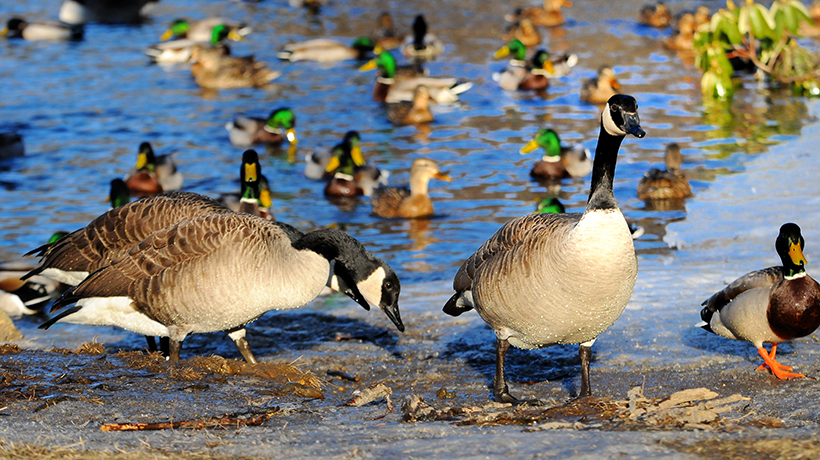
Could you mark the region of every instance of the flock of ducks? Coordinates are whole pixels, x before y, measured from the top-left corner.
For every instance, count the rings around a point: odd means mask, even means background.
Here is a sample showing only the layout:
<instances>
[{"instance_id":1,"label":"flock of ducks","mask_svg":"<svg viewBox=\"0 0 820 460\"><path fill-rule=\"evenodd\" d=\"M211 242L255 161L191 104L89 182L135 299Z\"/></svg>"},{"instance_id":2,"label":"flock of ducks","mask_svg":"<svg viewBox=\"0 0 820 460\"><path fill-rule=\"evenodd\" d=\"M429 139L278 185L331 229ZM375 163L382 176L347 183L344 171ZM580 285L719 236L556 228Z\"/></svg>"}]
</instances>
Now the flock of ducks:
<instances>
[{"instance_id":1,"label":"flock of ducks","mask_svg":"<svg viewBox=\"0 0 820 460\"><path fill-rule=\"evenodd\" d=\"M305 233L273 218L269 187L254 149L245 149L240 167L240 192L215 199L180 190L184 181L169 155L156 155L148 142L139 145L137 164L123 179L112 180L110 196L112 209L70 234L60 235L28 254L40 257L39 265L31 270L2 271L0 306L10 298L6 294L27 284L42 283L37 303L58 291L61 282L65 291L52 307L58 313L40 327L63 323L117 326L145 336L150 349L156 349L154 338L160 336L163 350L171 360L178 360L183 340L192 333L225 331L248 363L256 363L244 328L268 311L295 308L310 302L327 288L344 293L366 309L376 304L401 332L405 329L398 308L400 282L392 268L343 231L331 227ZM566 213L558 200L548 196L534 213L510 220L468 258L454 276L454 293L442 310L453 317L474 309L496 334L496 370L492 388L494 399L503 402L518 402L510 393L503 368L508 346L529 349L559 344L579 344L581 379L579 396L591 395L589 368L593 342L624 312L638 273L632 234L614 198L613 182L620 145L627 135L644 138L635 97L622 94L611 67L605 66L582 87L582 100L603 106L595 156L579 145L565 146L554 129L542 129L520 151L523 155L543 148L544 154L531 170L533 176L554 180L592 176L586 209L581 213ZM784 265L749 273L706 300L700 326L726 338L752 341L772 373L780 378L803 377L775 360L777 343L810 334L820 325L820 286L805 272L804 241L796 224L784 224L775 245ZM442 53L444 48L420 14L412 24L413 33L402 39L385 13L374 36L359 38L348 44L322 39L286 45L278 56L285 61L367 59L361 70L379 69L373 91L374 100L387 103L391 121L400 124L430 123L428 103L450 104L473 84L452 78L429 77L419 61ZM420 218L435 213L428 192L429 180L451 181L432 159L418 158L412 164L409 187L387 187L387 173L363 161L360 133L351 131L331 150L313 152L306 157L305 176L326 182L326 196L369 196L374 214L385 218ZM251 30L245 25L217 19L198 22L174 21L164 36L180 43L151 48L155 60L171 49L191 65L192 76L203 87L263 86L277 73L251 58L233 57L224 41L241 38ZM573 54L553 59L545 49L527 59L527 47L539 44L537 27L562 25L561 7L571 6L567 0L545 0L542 8L517 9L508 19L513 22L495 58L511 57L509 65L495 80L507 90L544 89L552 78L566 75L578 60ZM225 126L235 146L297 144L295 113L283 106L266 117L238 116ZM690 197L692 189L680 171L682 156L678 144L667 145L665 170L652 169L638 184L638 197L647 201ZM75 39L80 26L59 24L65 35L47 35L34 23L11 19L6 37ZM640 22L663 28L674 22L666 7L660 4L640 10ZM391 47L414 62L399 67ZM3 137L4 148L14 149L18 139ZM23 311L33 304L18 299L13 308ZM763 342L773 343L772 352L766 352ZM88 6L78 0L71 7ZM146 197L130 203L130 196Z\"/></svg>"}]
</instances>

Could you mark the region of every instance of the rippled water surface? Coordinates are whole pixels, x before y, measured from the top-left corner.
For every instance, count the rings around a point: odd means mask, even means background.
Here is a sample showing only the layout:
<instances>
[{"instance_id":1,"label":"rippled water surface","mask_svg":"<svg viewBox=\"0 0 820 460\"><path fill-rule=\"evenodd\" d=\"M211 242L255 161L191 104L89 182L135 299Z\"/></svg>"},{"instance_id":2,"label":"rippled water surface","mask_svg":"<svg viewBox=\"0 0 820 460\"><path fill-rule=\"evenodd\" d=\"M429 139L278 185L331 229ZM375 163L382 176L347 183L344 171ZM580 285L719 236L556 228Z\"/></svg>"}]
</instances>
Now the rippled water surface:
<instances>
[{"instance_id":1,"label":"rippled water surface","mask_svg":"<svg viewBox=\"0 0 820 460\"><path fill-rule=\"evenodd\" d=\"M566 142L579 142L595 151L600 108L579 101L580 83L604 63L613 65L624 91L637 97L646 139L626 138L616 171L615 194L625 215L647 230L636 242L641 272L630 309L654 320L659 331L678 336L682 316L687 326L696 321L697 302L728 279L777 261L772 246L779 225L788 219L803 224L811 262L820 233L815 230L816 186L811 171L817 171L815 102L767 90L749 79L730 107L704 107L698 86L699 72L660 44L665 33L637 25L633 19L641 2L579 1L565 13L571 21L564 27L542 32L552 52L574 51L581 60L570 75L554 82L546 94L504 92L490 78L506 65L491 58L501 43L505 2L473 1L414 2L334 1L316 18L277 0L248 4L225 1L162 0L148 23L138 26L91 24L82 43L0 42L0 131L15 130L25 137L26 156L0 161L0 260L12 260L42 243L54 230L74 230L105 210L109 181L131 169L139 143L150 140L158 154L173 152L185 179L184 189L214 196L237 189L240 150L230 144L224 126L236 112L262 116L279 106L293 107L298 119L299 158L312 149L329 149L351 128L360 131L367 160L391 171L391 184L405 183L414 158L433 157L455 180L430 184L438 216L428 220L385 220L371 215L367 198L346 209L330 204L322 195L323 184L305 179L301 162L290 163L284 150L267 151L260 160L273 188L275 217L305 230L337 222L393 266L405 284L434 282L437 289L448 283L461 263L506 220L534 210L535 200L549 192L527 174L537 155L523 156L517 152L540 127L554 127ZM445 55L428 65L431 75L463 77L476 83L457 106L432 106L437 120L427 129L391 126L382 107L369 98L374 74L359 73L358 62L327 64L278 62L274 54L286 42L313 37L333 37L345 41L373 29L380 11L390 10L397 24L408 29L416 12L425 12L431 29L447 43ZM243 89L204 93L195 84L187 69L152 66L142 50L157 40L169 22L178 17L199 18L216 14L252 24L255 33L232 47L235 54L252 54L283 73L271 89ZM634 196L637 183L647 169L661 164L665 143L680 142L695 196L681 210L650 210ZM0 9L3 20L13 13L29 18L56 18L55 0L5 1ZM586 203L588 179L562 181L558 194L571 211L581 211ZM670 298L687 300L685 307L666 308ZM673 11L693 6L695 2L671 2Z\"/></svg>"}]
</instances>

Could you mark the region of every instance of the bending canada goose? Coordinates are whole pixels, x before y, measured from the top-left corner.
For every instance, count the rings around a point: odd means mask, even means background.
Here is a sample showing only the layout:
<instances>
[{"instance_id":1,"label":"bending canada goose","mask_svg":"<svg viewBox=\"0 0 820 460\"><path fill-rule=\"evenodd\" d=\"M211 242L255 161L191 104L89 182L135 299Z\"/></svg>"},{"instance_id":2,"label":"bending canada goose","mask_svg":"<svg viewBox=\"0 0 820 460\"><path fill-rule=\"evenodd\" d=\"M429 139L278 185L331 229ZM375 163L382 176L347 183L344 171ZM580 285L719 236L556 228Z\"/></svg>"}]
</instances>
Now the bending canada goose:
<instances>
[{"instance_id":1,"label":"bending canada goose","mask_svg":"<svg viewBox=\"0 0 820 460\"><path fill-rule=\"evenodd\" d=\"M196 42L207 42L211 40L213 28L219 25L224 26L229 33L232 40L241 40L253 31L247 24L233 22L220 17L212 17L197 21L189 21L185 19L177 19L173 21L169 27L160 38L161 42L172 38L177 39L187 39Z\"/></svg>"},{"instance_id":2,"label":"bending canada goose","mask_svg":"<svg viewBox=\"0 0 820 460\"><path fill-rule=\"evenodd\" d=\"M360 37L355 39L351 45L346 45L338 41L327 39L314 39L285 45L277 55L280 59L292 62L305 60L321 62L333 62L352 59L363 60L368 59L376 48L376 42L369 37Z\"/></svg>"},{"instance_id":3,"label":"bending canada goose","mask_svg":"<svg viewBox=\"0 0 820 460\"><path fill-rule=\"evenodd\" d=\"M244 152L240 169L240 193L223 194L218 201L228 208L235 212L243 212L271 220L275 220L269 210L272 206L272 203L268 181L261 173L262 169L258 159L258 153L250 148Z\"/></svg>"},{"instance_id":4,"label":"bending canada goose","mask_svg":"<svg viewBox=\"0 0 820 460\"><path fill-rule=\"evenodd\" d=\"M245 338L244 326L271 310L296 308L314 300L328 283L343 284L351 296L367 310L370 302L379 306L400 331L404 330L398 307L400 288L399 279L386 263L372 255L355 239L337 229L324 229L304 234L286 224L276 223L247 214L227 212L210 214L185 220L155 232L110 264L95 272L55 303L55 308L77 303L40 327L47 328L57 322L118 326L148 336L170 337L170 360L178 360L183 338L192 333L228 331L246 362L257 363Z\"/></svg>"},{"instance_id":5,"label":"bending canada goose","mask_svg":"<svg viewBox=\"0 0 820 460\"><path fill-rule=\"evenodd\" d=\"M143 197L169 191L179 190L182 186L184 178L177 168L171 157L171 154L156 156L149 142L142 142L139 147L137 162L134 167L124 178L126 184L133 196Z\"/></svg>"},{"instance_id":6,"label":"bending canada goose","mask_svg":"<svg viewBox=\"0 0 820 460\"><path fill-rule=\"evenodd\" d=\"M522 18L521 20L509 26L502 38L505 41L509 41L513 39L518 39L525 47L532 47L541 43L541 36L537 29L529 18Z\"/></svg>"},{"instance_id":7,"label":"bending canada goose","mask_svg":"<svg viewBox=\"0 0 820 460\"><path fill-rule=\"evenodd\" d=\"M585 80L581 89L580 97L582 102L594 104L603 104L607 102L611 96L615 95L620 88L620 84L616 80L614 72L610 66L602 66L599 69L595 78Z\"/></svg>"},{"instance_id":8,"label":"bending canada goose","mask_svg":"<svg viewBox=\"0 0 820 460\"><path fill-rule=\"evenodd\" d=\"M298 142L295 130L295 116L292 110L288 108L278 108L271 112L267 118L243 116L237 115L232 122L227 123L225 127L229 132L229 136L232 144L239 147L248 146L257 143L263 143L279 147L286 140L292 145L296 145Z\"/></svg>"},{"instance_id":9,"label":"bending canada goose","mask_svg":"<svg viewBox=\"0 0 820 460\"><path fill-rule=\"evenodd\" d=\"M254 87L262 88L268 86L270 82L280 76L282 72L270 70L264 62L258 62L251 56L237 57L226 55L222 49L212 50L207 49L199 45L194 45L191 51L191 59L193 63L191 67L191 73L198 85L206 89L224 89Z\"/></svg>"},{"instance_id":10,"label":"bending canada goose","mask_svg":"<svg viewBox=\"0 0 820 460\"><path fill-rule=\"evenodd\" d=\"M521 154L527 154L541 147L545 152L544 156L534 165L530 173L531 176L549 179L562 179L566 177L583 177L589 174L593 168L593 163L590 157L590 152L579 144L563 147L557 134L553 129L541 129L532 140L519 150Z\"/></svg>"},{"instance_id":11,"label":"bending canada goose","mask_svg":"<svg viewBox=\"0 0 820 460\"><path fill-rule=\"evenodd\" d=\"M660 28L667 28L672 22L672 15L666 6L662 2L658 2L654 5L646 5L642 7L639 13L638 20L639 23L653 27Z\"/></svg>"},{"instance_id":12,"label":"bending canada goose","mask_svg":"<svg viewBox=\"0 0 820 460\"><path fill-rule=\"evenodd\" d=\"M22 156L24 155L25 151L23 140L22 136L16 133L0 133L0 159Z\"/></svg>"},{"instance_id":13,"label":"bending canada goose","mask_svg":"<svg viewBox=\"0 0 820 460\"><path fill-rule=\"evenodd\" d=\"M561 25L566 21L561 11L561 7L572 7L572 2L568 0L544 0L543 7L536 7L516 10L515 15L509 15L504 18L511 22L515 22L519 21L523 18L528 18L532 21L534 25L541 26L552 27Z\"/></svg>"},{"instance_id":14,"label":"bending canada goose","mask_svg":"<svg viewBox=\"0 0 820 460\"><path fill-rule=\"evenodd\" d=\"M412 102L403 101L392 103L388 103L386 106L388 120L393 123L399 125L413 125L432 122L435 118L429 108L429 104L430 96L427 87L423 85L418 85L415 90Z\"/></svg>"},{"instance_id":15,"label":"bending canada goose","mask_svg":"<svg viewBox=\"0 0 820 460\"><path fill-rule=\"evenodd\" d=\"M599 334L608 328L622 313L631 295L637 273L637 262L629 229L613 195L613 179L620 144L627 133L642 138L646 134L640 127L636 99L626 95L613 96L603 110L589 198L584 214L531 214L514 219L503 226L462 265L454 279L454 294L444 306L444 313L456 316L474 308L496 333L496 370L493 386L494 399L501 402L515 402L516 398L510 395L504 374L504 359L509 345L529 349L558 344L580 343L581 381L579 396L590 395L589 367L592 345Z\"/></svg>"},{"instance_id":16,"label":"bending canada goose","mask_svg":"<svg viewBox=\"0 0 820 460\"><path fill-rule=\"evenodd\" d=\"M372 93L373 100L377 102L387 102L412 101L415 89L420 85L427 86L431 99L440 104L450 104L458 101L458 95L468 90L474 85L470 82L463 82L454 78L421 76L417 69L406 69L407 76L399 78L395 59L390 53L381 52L372 60L360 67L359 71L366 71L378 68L381 74L376 80Z\"/></svg>"},{"instance_id":17,"label":"bending canada goose","mask_svg":"<svg viewBox=\"0 0 820 460\"><path fill-rule=\"evenodd\" d=\"M665 153L665 170L660 170L654 168L647 172L640 181L637 188L637 195L640 200L646 200L682 199L692 195L690 184L684 175L680 172L680 168L683 158L678 143L671 143L667 145Z\"/></svg>"},{"instance_id":18,"label":"bending canada goose","mask_svg":"<svg viewBox=\"0 0 820 460\"><path fill-rule=\"evenodd\" d=\"M433 160L423 158L414 160L410 173L410 187L380 187L375 190L371 198L373 213L381 217L392 218L398 217L407 218L414 218L431 216L434 212L432 201L428 194L428 186L430 179L434 178L450 182L451 177L445 173L440 172L439 168Z\"/></svg>"},{"instance_id":19,"label":"bending canada goose","mask_svg":"<svg viewBox=\"0 0 820 460\"><path fill-rule=\"evenodd\" d=\"M82 25L73 25L55 21L28 22L20 17L13 17L7 21L6 27L0 31L0 35L10 38L21 38L29 41L46 40L82 40L84 33L84 29Z\"/></svg>"},{"instance_id":20,"label":"bending canada goose","mask_svg":"<svg viewBox=\"0 0 820 460\"><path fill-rule=\"evenodd\" d=\"M60 5L59 20L69 24L84 24L89 22L112 23L138 23L142 22L158 0L138 0L132 1L110 0L66 0Z\"/></svg>"},{"instance_id":21,"label":"bending canada goose","mask_svg":"<svg viewBox=\"0 0 820 460\"><path fill-rule=\"evenodd\" d=\"M754 344L765 363L758 368L769 368L777 378L784 379L800 378L806 375L791 372L792 368L778 363L775 359L778 343L810 335L820 324L820 286L805 270L806 259L803 255L804 241L799 226L793 223L788 223L781 226L775 245L783 265L751 272L739 278L704 302L701 314L702 322L697 325L720 336L735 340L748 340ZM767 352L763 346L764 342L772 343L771 353Z\"/></svg>"},{"instance_id":22,"label":"bending canada goose","mask_svg":"<svg viewBox=\"0 0 820 460\"><path fill-rule=\"evenodd\" d=\"M413 33L407 37L402 45L402 51L405 56L416 58L429 59L442 54L444 49L444 43L433 34L428 32L428 26L422 14L416 16L412 26Z\"/></svg>"}]
</instances>

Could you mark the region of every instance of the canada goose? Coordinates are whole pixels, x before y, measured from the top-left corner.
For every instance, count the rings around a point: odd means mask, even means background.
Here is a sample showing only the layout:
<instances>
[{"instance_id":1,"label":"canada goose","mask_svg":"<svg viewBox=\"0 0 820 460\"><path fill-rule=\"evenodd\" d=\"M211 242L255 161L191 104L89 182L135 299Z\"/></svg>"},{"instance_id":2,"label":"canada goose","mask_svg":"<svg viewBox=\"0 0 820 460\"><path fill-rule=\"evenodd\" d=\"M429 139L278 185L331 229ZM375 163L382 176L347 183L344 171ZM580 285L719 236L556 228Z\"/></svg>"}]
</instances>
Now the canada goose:
<instances>
[{"instance_id":1,"label":"canada goose","mask_svg":"<svg viewBox=\"0 0 820 460\"><path fill-rule=\"evenodd\" d=\"M231 40L239 41L252 32L252 29L245 24L233 22L220 17L212 17L196 21L191 21L184 19L177 19L173 21L169 27L160 38L161 42L172 38L177 39L187 39L196 42L207 42L211 40L214 27L221 25L226 28Z\"/></svg>"},{"instance_id":2,"label":"canada goose","mask_svg":"<svg viewBox=\"0 0 820 460\"><path fill-rule=\"evenodd\" d=\"M603 104L607 102L612 95L616 94L620 86L611 67L602 65L599 69L595 78L585 80L581 89L580 96L582 102L594 104Z\"/></svg>"},{"instance_id":3,"label":"canada goose","mask_svg":"<svg viewBox=\"0 0 820 460\"><path fill-rule=\"evenodd\" d=\"M427 217L434 214L433 204L428 194L428 186L430 179L434 178L450 182L451 177L440 171L436 163L432 159L420 158L413 161L410 173L410 187L380 187L374 190L371 200L373 213L381 217L392 218L398 217L409 218Z\"/></svg>"},{"instance_id":4,"label":"canada goose","mask_svg":"<svg viewBox=\"0 0 820 460\"><path fill-rule=\"evenodd\" d=\"M525 146L520 149L520 154L527 154L540 147L544 150L545 154L533 167L530 173L531 176L547 179L562 179L566 177L583 177L589 174L593 168L593 163L590 157L590 152L579 144L568 146L563 146L557 133L551 129L541 129Z\"/></svg>"},{"instance_id":5,"label":"canada goose","mask_svg":"<svg viewBox=\"0 0 820 460\"><path fill-rule=\"evenodd\" d=\"M792 367L782 365L775 360L777 343L811 335L820 325L820 286L805 270L806 259L803 254L804 242L799 226L793 223L786 223L781 227L774 245L783 265L750 272L734 281L704 302L701 314L702 322L697 325L720 336L735 340L748 340L756 347L764 362L758 369L767 368L779 379L800 378L806 375L791 372ZM771 353L767 352L763 346L764 342L772 343Z\"/></svg>"},{"instance_id":6,"label":"canada goose","mask_svg":"<svg viewBox=\"0 0 820 460\"><path fill-rule=\"evenodd\" d=\"M561 25L566 21L561 11L561 7L572 7L572 2L568 0L544 0L543 7L536 7L516 10L515 15L509 15L505 17L509 22L514 22L519 21L523 18L528 18L532 21L534 25L541 26L552 27Z\"/></svg>"},{"instance_id":7,"label":"canada goose","mask_svg":"<svg viewBox=\"0 0 820 460\"><path fill-rule=\"evenodd\" d=\"M84 29L82 25L72 25L56 21L48 21L30 22L18 17L13 17L7 21L6 27L0 31L0 35L10 38L21 38L29 41L46 40L82 40L84 33Z\"/></svg>"},{"instance_id":8,"label":"canada goose","mask_svg":"<svg viewBox=\"0 0 820 460\"><path fill-rule=\"evenodd\" d=\"M168 64L185 63L191 61L193 53L194 46L203 46L207 43L210 43L210 48L212 52L221 55L230 55L230 50L224 43L226 39L240 40L241 36L223 24L217 24L211 30L211 35L209 40L202 41L185 38L180 38L159 43L151 46L145 50L146 54L159 64Z\"/></svg>"},{"instance_id":9,"label":"canada goose","mask_svg":"<svg viewBox=\"0 0 820 460\"><path fill-rule=\"evenodd\" d=\"M416 87L423 85L427 87L432 100L440 104L452 104L458 100L458 95L468 90L474 85L470 82L464 82L455 78L422 76L418 70L408 69L404 70L410 75L399 78L395 59L390 53L381 52L372 60L360 67L359 71L366 71L378 68L381 74L376 80L372 93L373 100L377 102L385 102L412 101Z\"/></svg>"},{"instance_id":10,"label":"canada goose","mask_svg":"<svg viewBox=\"0 0 820 460\"><path fill-rule=\"evenodd\" d=\"M645 201L650 200L679 199L686 198L692 195L690 184L684 175L680 172L680 168L683 158L678 143L671 143L666 146L665 155L665 170L660 170L654 168L647 172L640 181L637 188L637 194L638 198Z\"/></svg>"},{"instance_id":11,"label":"canada goose","mask_svg":"<svg viewBox=\"0 0 820 460\"><path fill-rule=\"evenodd\" d=\"M375 41L369 37L360 37L355 39L351 45L347 45L337 41L328 39L313 39L305 41L287 44L282 49L277 55L280 59L292 62L300 61L304 60L322 62L332 62L355 59L360 60L368 59L377 47Z\"/></svg>"},{"instance_id":12,"label":"canada goose","mask_svg":"<svg viewBox=\"0 0 820 460\"><path fill-rule=\"evenodd\" d=\"M25 151L23 140L22 136L16 133L0 133L0 159L22 156L24 155Z\"/></svg>"},{"instance_id":13,"label":"canada goose","mask_svg":"<svg viewBox=\"0 0 820 460\"><path fill-rule=\"evenodd\" d=\"M656 4L643 6L639 12L638 21L639 23L653 27L660 28L667 28L672 22L672 16L667 7L661 2L657 2Z\"/></svg>"},{"instance_id":14,"label":"canada goose","mask_svg":"<svg viewBox=\"0 0 820 460\"><path fill-rule=\"evenodd\" d=\"M529 349L558 344L580 343L581 381L579 396L590 395L589 367L592 345L599 334L612 325L624 309L631 295L637 273L637 261L630 232L613 196L613 179L620 143L628 133L642 139L646 133L641 129L635 98L625 95L616 95L609 100L602 113L589 199L584 214L529 214L506 223L463 264L454 278L454 294L444 306L444 313L456 316L474 308L496 333L496 370L493 386L493 397L500 402L516 402L509 392L504 375L504 359L509 345Z\"/></svg>"},{"instance_id":15,"label":"canada goose","mask_svg":"<svg viewBox=\"0 0 820 460\"><path fill-rule=\"evenodd\" d=\"M243 116L237 115L232 122L227 123L225 127L229 133L229 137L233 145L240 147L248 146L257 143L263 143L278 146L287 140L292 145L298 144L295 128L296 121L294 113L290 108L276 108L267 118Z\"/></svg>"},{"instance_id":16,"label":"canada goose","mask_svg":"<svg viewBox=\"0 0 820 460\"><path fill-rule=\"evenodd\" d=\"M402 51L405 56L416 58L429 59L437 56L443 53L444 49L444 43L433 34L428 32L428 25L423 15L419 14L414 20L412 27L413 33L407 37L401 47Z\"/></svg>"},{"instance_id":17,"label":"canada goose","mask_svg":"<svg viewBox=\"0 0 820 460\"><path fill-rule=\"evenodd\" d=\"M533 24L531 19L525 17L510 26L502 37L505 42L514 39L518 39L525 47L532 47L541 43L541 36L540 34Z\"/></svg>"},{"instance_id":18,"label":"canada goose","mask_svg":"<svg viewBox=\"0 0 820 460\"><path fill-rule=\"evenodd\" d=\"M178 190L182 187L184 177L178 170L170 155L164 155L156 156L149 142L142 142L139 147L137 162L132 170L126 175L124 179L133 196L143 197L163 192Z\"/></svg>"},{"instance_id":19,"label":"canada goose","mask_svg":"<svg viewBox=\"0 0 820 460\"><path fill-rule=\"evenodd\" d=\"M226 55L221 50L211 51L199 45L193 45L191 52L191 73L196 83L201 87L207 89L226 89L252 87L263 88L268 86L270 82L280 76L282 72L270 70L265 63L256 61L252 56L237 57Z\"/></svg>"},{"instance_id":20,"label":"canada goose","mask_svg":"<svg viewBox=\"0 0 820 460\"><path fill-rule=\"evenodd\" d=\"M424 85L420 85L415 88L413 100L411 102L405 101L390 103L386 105L387 115L388 120L393 123L399 125L414 125L432 122L434 119L433 115L429 108L429 103L430 97L428 88Z\"/></svg>"},{"instance_id":21,"label":"canada goose","mask_svg":"<svg viewBox=\"0 0 820 460\"><path fill-rule=\"evenodd\" d=\"M132 1L108 0L66 0L60 5L59 20L69 24L84 24L89 22L112 23L141 23L159 0L138 0Z\"/></svg>"},{"instance_id":22,"label":"canada goose","mask_svg":"<svg viewBox=\"0 0 820 460\"><path fill-rule=\"evenodd\" d=\"M250 148L244 152L240 169L240 193L223 194L218 201L234 212L244 212L271 220L275 220L270 211L272 204L268 181L262 173L262 169L258 159L258 153Z\"/></svg>"},{"instance_id":23,"label":"canada goose","mask_svg":"<svg viewBox=\"0 0 820 460\"><path fill-rule=\"evenodd\" d=\"M55 303L55 309L76 303L39 327L46 329L57 322L97 325L115 325L144 335L170 337L170 360L178 360L183 338L192 333L227 331L248 363L257 363L246 340L244 326L271 310L297 308L313 300L328 283L345 286L347 293L368 310L371 303L379 306L400 331L404 330L398 307L400 289L399 278L384 261L373 256L354 238L336 229L323 229L304 234L290 226L243 213L223 212L188 219L153 233L108 265L94 272Z\"/></svg>"}]
</instances>

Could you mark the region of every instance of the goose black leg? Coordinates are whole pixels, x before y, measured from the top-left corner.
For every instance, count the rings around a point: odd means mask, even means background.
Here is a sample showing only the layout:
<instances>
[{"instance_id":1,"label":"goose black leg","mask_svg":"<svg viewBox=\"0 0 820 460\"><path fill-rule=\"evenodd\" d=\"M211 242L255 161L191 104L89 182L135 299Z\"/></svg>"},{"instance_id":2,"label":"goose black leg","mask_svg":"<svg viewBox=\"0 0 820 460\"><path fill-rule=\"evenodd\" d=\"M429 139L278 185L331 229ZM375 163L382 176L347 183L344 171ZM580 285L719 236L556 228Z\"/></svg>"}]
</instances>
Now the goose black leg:
<instances>
[{"instance_id":1,"label":"goose black leg","mask_svg":"<svg viewBox=\"0 0 820 460\"><path fill-rule=\"evenodd\" d=\"M493 394L494 398L497 402L508 403L516 403L519 401L511 395L510 396L504 373L504 363L506 354L509 348L509 341L500 339L497 338L496 345L496 370L493 385Z\"/></svg>"},{"instance_id":2,"label":"goose black leg","mask_svg":"<svg viewBox=\"0 0 820 460\"><path fill-rule=\"evenodd\" d=\"M249 343L245 338L246 332L245 327L240 328L232 331L228 334L231 339L234 340L236 346L240 353L248 364L254 365L258 363L257 362L250 348Z\"/></svg>"},{"instance_id":3,"label":"goose black leg","mask_svg":"<svg viewBox=\"0 0 820 460\"><path fill-rule=\"evenodd\" d=\"M170 355L170 338L168 337L160 337L159 351L161 352L164 357L168 358ZM181 343L180 341L180 350L181 348Z\"/></svg>"},{"instance_id":4,"label":"goose black leg","mask_svg":"<svg viewBox=\"0 0 820 460\"><path fill-rule=\"evenodd\" d=\"M180 352L182 348L182 341L169 340L169 359L172 361L178 361L180 356Z\"/></svg>"},{"instance_id":5,"label":"goose black leg","mask_svg":"<svg viewBox=\"0 0 820 460\"><path fill-rule=\"evenodd\" d=\"M152 353L157 351L157 345L154 337L152 336L145 336L145 337L147 344L148 350L151 354Z\"/></svg>"},{"instance_id":6,"label":"goose black leg","mask_svg":"<svg viewBox=\"0 0 820 460\"><path fill-rule=\"evenodd\" d=\"M580 344L579 347L579 354L581 362L581 386L577 397L591 396L590 377L591 346L591 345Z\"/></svg>"}]
</instances>

